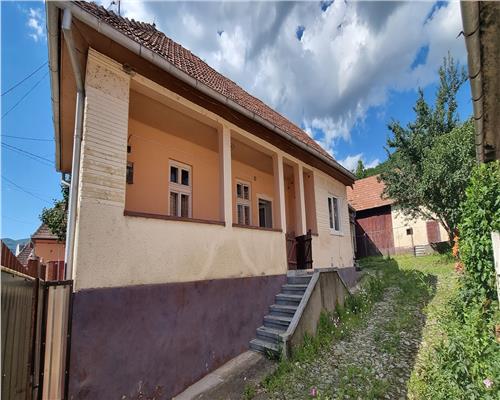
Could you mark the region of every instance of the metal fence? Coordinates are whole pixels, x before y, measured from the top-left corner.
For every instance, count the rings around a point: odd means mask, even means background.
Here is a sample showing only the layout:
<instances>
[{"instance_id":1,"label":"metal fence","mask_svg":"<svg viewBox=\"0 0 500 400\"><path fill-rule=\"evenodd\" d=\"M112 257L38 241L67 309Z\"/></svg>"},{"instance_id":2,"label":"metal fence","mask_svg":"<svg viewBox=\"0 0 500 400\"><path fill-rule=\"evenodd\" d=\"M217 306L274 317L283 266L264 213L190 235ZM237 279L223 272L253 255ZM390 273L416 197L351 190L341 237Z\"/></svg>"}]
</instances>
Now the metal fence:
<instances>
[{"instance_id":1,"label":"metal fence","mask_svg":"<svg viewBox=\"0 0 500 400\"><path fill-rule=\"evenodd\" d=\"M1 327L1 342L2 356L1 360L2 376L2 399L21 400L32 398L32 380L35 365L33 361L34 345L36 310L38 280L15 271L2 268L1 274L2 286L1 300L2 304Z\"/></svg>"}]
</instances>

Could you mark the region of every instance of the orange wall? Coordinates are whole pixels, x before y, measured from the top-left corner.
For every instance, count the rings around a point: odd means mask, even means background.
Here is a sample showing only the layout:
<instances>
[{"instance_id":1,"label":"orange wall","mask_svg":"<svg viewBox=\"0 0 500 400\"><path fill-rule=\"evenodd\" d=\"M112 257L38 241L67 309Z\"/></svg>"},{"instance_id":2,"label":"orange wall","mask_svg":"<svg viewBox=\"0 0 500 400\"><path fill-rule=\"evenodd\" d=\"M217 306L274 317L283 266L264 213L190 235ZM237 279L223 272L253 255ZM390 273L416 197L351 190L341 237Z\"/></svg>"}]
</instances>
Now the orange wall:
<instances>
[{"instance_id":1,"label":"orange wall","mask_svg":"<svg viewBox=\"0 0 500 400\"><path fill-rule=\"evenodd\" d=\"M239 179L244 182L250 183L251 197L251 214L252 216L251 225L255 226L259 226L258 213L258 194L263 195L272 200L273 212L273 228L275 224L277 212L274 191L274 178L272 174L266 173L252 166L233 159L232 162L232 178L233 186L232 190L233 202L233 222L238 223L236 204L236 183Z\"/></svg>"},{"instance_id":2,"label":"orange wall","mask_svg":"<svg viewBox=\"0 0 500 400\"><path fill-rule=\"evenodd\" d=\"M34 246L35 255L41 258L44 262L55 261L64 261L65 257L65 247L64 243L57 242L53 240L33 240Z\"/></svg>"},{"instance_id":3,"label":"orange wall","mask_svg":"<svg viewBox=\"0 0 500 400\"><path fill-rule=\"evenodd\" d=\"M127 160L134 163L134 171L133 184L127 184L125 206L126 210L166 215L169 213L168 205L169 175L169 160L173 160L192 166L192 218L212 220L222 220L220 209L218 134L217 130L132 90L130 98L129 141L131 149Z\"/></svg>"}]
</instances>

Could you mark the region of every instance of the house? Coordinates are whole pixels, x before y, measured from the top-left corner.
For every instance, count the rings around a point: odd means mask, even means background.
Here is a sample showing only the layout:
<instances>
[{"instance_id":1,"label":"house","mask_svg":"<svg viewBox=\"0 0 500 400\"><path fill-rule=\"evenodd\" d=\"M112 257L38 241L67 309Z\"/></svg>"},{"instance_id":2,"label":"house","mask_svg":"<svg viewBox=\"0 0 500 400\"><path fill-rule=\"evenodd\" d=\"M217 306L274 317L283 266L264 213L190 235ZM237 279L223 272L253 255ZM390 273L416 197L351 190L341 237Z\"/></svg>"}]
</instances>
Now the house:
<instances>
[{"instance_id":1,"label":"house","mask_svg":"<svg viewBox=\"0 0 500 400\"><path fill-rule=\"evenodd\" d=\"M400 210L393 200L383 196L384 184L378 175L356 180L355 184L347 189L348 202L355 210L356 257L361 257L375 255L391 255L419 251L425 252L432 251L432 245L447 241L448 235L444 227L435 220L413 219L406 217Z\"/></svg>"},{"instance_id":2,"label":"house","mask_svg":"<svg viewBox=\"0 0 500 400\"><path fill-rule=\"evenodd\" d=\"M36 259L46 266L46 271L43 275L45 279L50 280L59 279L63 279L64 264L65 256L65 243L52 233L48 226L42 223L36 231L31 235L30 239L23 247L19 247L16 256L23 266L27 266L30 259Z\"/></svg>"},{"instance_id":3,"label":"house","mask_svg":"<svg viewBox=\"0 0 500 400\"><path fill-rule=\"evenodd\" d=\"M354 175L345 169L300 128L206 64L202 60L158 31L155 25L126 19L91 2L46 2L57 171L71 174L67 242L66 278L74 280L69 379L69 398L128 398L159 387L168 398L246 349L291 268L306 266L352 268L353 258L346 188L354 182ZM305 264L298 263L298 246L308 240L312 253Z\"/></svg>"}]
</instances>

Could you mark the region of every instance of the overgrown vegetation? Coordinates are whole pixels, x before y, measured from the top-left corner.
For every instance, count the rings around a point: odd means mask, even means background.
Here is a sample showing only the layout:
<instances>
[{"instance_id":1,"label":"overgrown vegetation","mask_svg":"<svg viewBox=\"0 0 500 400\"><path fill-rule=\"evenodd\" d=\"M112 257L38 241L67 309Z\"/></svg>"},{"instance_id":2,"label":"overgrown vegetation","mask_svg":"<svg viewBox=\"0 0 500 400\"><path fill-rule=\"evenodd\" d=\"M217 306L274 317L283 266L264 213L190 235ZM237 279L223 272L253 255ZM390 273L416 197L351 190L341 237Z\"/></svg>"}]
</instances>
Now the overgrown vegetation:
<instances>
[{"instance_id":1,"label":"overgrown vegetation","mask_svg":"<svg viewBox=\"0 0 500 400\"><path fill-rule=\"evenodd\" d=\"M461 86L467 79L464 71L448 54L439 70L440 81L434 105L429 105L424 96L423 90L419 90L419 96L414 108L416 116L414 121L405 127L395 120L389 126L393 136L387 140L388 148L391 152L387 161L388 167L382 172L381 177L385 183L385 195L396 201L406 216L428 219L437 219L447 231L451 242L461 217L461 204L465 198L465 189L468 183L474 160L473 125L471 121L461 122L458 117L456 95Z\"/></svg>"},{"instance_id":2,"label":"overgrown vegetation","mask_svg":"<svg viewBox=\"0 0 500 400\"><path fill-rule=\"evenodd\" d=\"M405 382L409 377L411 368L408 361L405 372L395 362L389 366L385 364L391 359L399 360L404 354L408 355L407 346L416 346L424 322L420 317L426 304L433 299L435 294L436 276L447 282L452 282L452 261L446 257L434 256L416 259L409 256L400 256L395 259L369 258L362 260L362 265L365 272L361 291L347 300L345 306L337 309L335 313L321 316L316 337L306 337L303 345L295 351L291 360L282 360L274 374L268 377L263 384L269 397L290 399L311 397L325 399L357 398L370 399L384 398L386 395L398 398L406 392ZM370 348L370 354L359 348L360 354L337 354L338 348L360 347L355 341L359 341ZM374 310L382 307L385 311L374 319ZM370 343L365 343L364 336L370 339ZM311 390L316 390L316 395L311 396ZM410 340L412 335L418 338ZM382 371L388 370L386 375Z\"/></svg>"},{"instance_id":3,"label":"overgrown vegetation","mask_svg":"<svg viewBox=\"0 0 500 400\"><path fill-rule=\"evenodd\" d=\"M458 292L447 303L438 319L438 330L442 332L440 339L422 355L423 361L413 376L412 385L415 399L498 399L500 391L500 345L495 341L494 326L500 323L495 282L491 236L491 230L500 230L500 166L499 162L477 166L473 173L462 210L462 221L459 227L460 236L459 245L460 261L457 262L457 271L461 274Z\"/></svg>"}]
</instances>

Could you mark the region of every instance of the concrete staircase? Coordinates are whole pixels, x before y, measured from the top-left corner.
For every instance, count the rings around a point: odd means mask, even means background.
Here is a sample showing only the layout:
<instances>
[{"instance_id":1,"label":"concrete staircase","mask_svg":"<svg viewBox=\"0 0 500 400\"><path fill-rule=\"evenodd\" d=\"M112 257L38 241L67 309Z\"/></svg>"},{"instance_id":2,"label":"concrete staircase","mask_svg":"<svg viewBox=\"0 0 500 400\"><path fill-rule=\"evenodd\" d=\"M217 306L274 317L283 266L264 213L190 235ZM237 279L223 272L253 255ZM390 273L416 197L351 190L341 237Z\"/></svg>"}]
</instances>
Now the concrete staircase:
<instances>
[{"instance_id":1,"label":"concrete staircase","mask_svg":"<svg viewBox=\"0 0 500 400\"><path fill-rule=\"evenodd\" d=\"M285 333L292 320L293 317L312 277L312 273L306 273L287 276L287 283L283 285L280 293L275 296L275 303L269 307L269 313L263 318L263 325L257 329L256 338L250 341L250 349L271 356L278 356L281 351L282 340L280 335Z\"/></svg>"}]
</instances>

